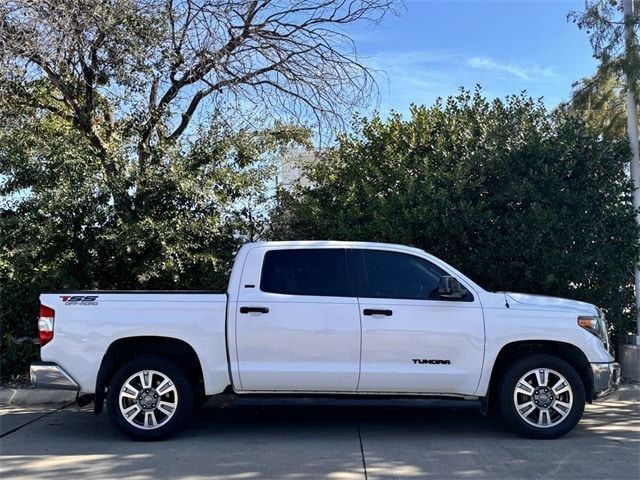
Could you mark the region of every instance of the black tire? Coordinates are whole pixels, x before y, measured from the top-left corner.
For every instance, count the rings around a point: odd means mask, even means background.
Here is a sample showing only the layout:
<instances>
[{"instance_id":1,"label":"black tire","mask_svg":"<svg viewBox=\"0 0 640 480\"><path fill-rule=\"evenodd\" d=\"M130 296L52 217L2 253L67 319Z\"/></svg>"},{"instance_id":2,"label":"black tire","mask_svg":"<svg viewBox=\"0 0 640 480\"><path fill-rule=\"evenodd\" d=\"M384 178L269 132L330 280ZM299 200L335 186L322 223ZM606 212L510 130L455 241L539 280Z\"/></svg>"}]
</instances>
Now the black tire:
<instances>
[{"instance_id":1,"label":"black tire","mask_svg":"<svg viewBox=\"0 0 640 480\"><path fill-rule=\"evenodd\" d=\"M518 359L506 372L498 389L498 404L501 415L505 423L513 430L529 438L548 439L557 438L568 433L577 425L583 414L585 403L585 391L583 383L580 377L573 367L563 360L548 354L537 354ZM542 409L536 406L528 418L530 422L535 422L536 417L541 418L540 411L547 410L550 415L555 415L556 425L548 426L539 426L533 425L523 418L516 407L515 392L521 378L531 370L549 369L563 376L569 384L571 391L561 394L563 400L570 397L572 401L571 407L565 410L564 420L559 411L552 408ZM528 396L518 396L518 401L524 403L530 398L532 407L536 397L542 402L541 397L534 395ZM534 391L538 390L541 394L545 386L538 387L534 384L526 387ZM555 400L548 400L547 397L543 397L549 406ZM560 400L559 396L553 397L554 392L549 389L553 399ZM550 380L557 378L554 374L550 373ZM545 413L545 422L547 418Z\"/></svg>"},{"instance_id":2,"label":"black tire","mask_svg":"<svg viewBox=\"0 0 640 480\"><path fill-rule=\"evenodd\" d=\"M169 359L160 356L146 355L130 360L117 370L110 383L106 399L109 416L118 429L131 438L140 441L152 441L165 439L174 434L190 417L194 408L194 399L193 388L185 371ZM132 400L120 398L120 393L123 389L128 379L137 373L155 371L169 379L175 388L175 393L170 393L170 399L175 399L176 406L168 416L159 408L153 408L154 418L165 416L165 422L159 421L160 425L150 429L145 429L143 425L136 426L127 419L121 408L121 402L137 403L140 408L140 403ZM141 410L131 421L140 423L140 415L146 419L145 411ZM155 381L161 380L162 376L152 373L151 378Z\"/></svg>"}]
</instances>

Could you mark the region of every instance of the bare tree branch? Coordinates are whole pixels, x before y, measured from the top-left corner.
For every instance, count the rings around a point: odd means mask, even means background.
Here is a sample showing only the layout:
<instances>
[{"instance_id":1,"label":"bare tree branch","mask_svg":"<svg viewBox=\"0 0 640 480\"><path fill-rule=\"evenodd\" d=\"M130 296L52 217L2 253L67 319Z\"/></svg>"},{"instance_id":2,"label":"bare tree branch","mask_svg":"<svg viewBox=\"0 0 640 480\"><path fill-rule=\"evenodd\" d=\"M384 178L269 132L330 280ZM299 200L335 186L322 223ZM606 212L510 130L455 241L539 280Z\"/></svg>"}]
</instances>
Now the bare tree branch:
<instances>
[{"instance_id":1,"label":"bare tree branch","mask_svg":"<svg viewBox=\"0 0 640 480\"><path fill-rule=\"evenodd\" d=\"M188 132L199 111L212 102L236 106L238 115L246 115L250 109L265 111L275 119L290 122L312 120L319 129L338 126L358 108L364 107L377 92L374 78L366 65L359 60L353 41L343 30L344 25L361 22L376 22L392 9L394 0L111 0L103 2L88 0L6 0L0 7L0 72L4 78L25 83L46 80L52 92L63 99L68 111L63 113L50 108L49 112L71 121L106 156L112 142L119 137L134 141L139 159L146 159L153 148L163 142L177 142Z\"/></svg>"}]
</instances>

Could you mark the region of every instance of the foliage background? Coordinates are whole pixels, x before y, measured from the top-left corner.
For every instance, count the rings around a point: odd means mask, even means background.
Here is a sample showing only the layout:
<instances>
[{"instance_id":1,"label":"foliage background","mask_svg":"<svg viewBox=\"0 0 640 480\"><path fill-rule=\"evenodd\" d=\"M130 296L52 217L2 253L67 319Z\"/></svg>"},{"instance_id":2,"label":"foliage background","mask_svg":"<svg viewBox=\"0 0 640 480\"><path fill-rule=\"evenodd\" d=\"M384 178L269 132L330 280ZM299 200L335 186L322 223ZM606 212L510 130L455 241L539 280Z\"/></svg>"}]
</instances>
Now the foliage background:
<instances>
[{"instance_id":1,"label":"foliage background","mask_svg":"<svg viewBox=\"0 0 640 480\"><path fill-rule=\"evenodd\" d=\"M542 103L522 95L489 102L480 91L465 91L431 107L413 106L409 120L393 113L386 121L377 116L356 120L353 134L341 136L338 147L325 153L307 172L311 184L280 193L279 206L274 213L273 238L343 239L400 243L420 247L447 261L488 289L517 291L575 298L603 307L619 341L634 325L633 266L639 255L639 234L631 203L631 185L623 168L630 158L626 141L604 139L570 111L548 112Z\"/></svg>"},{"instance_id":2,"label":"foliage background","mask_svg":"<svg viewBox=\"0 0 640 480\"><path fill-rule=\"evenodd\" d=\"M4 200L0 230L0 289L2 341L2 377L25 373L37 351L32 340L37 334L38 298L41 292L68 289L225 289L227 273L236 250L242 242L259 237L266 226L267 198L274 174L274 157L292 145L307 143L307 130L279 125L257 132L245 126L212 125L193 134L193 139L178 146L159 149L143 165L123 152L116 158L120 164L119 177L107 182L99 158L87 140L68 124L52 115L41 115L35 108L0 109L0 171L4 177L0 192ZM128 195L135 207L129 216L118 215L110 189L114 182L131 184Z\"/></svg>"}]
</instances>

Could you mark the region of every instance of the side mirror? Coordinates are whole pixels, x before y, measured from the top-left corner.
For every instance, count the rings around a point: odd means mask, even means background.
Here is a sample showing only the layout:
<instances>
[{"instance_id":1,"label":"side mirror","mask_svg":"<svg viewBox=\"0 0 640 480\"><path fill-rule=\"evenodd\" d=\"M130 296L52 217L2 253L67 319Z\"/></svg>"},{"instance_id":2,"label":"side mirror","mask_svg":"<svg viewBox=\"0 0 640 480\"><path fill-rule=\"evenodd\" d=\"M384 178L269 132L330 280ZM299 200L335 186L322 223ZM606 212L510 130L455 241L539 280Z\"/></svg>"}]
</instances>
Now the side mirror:
<instances>
[{"instance_id":1,"label":"side mirror","mask_svg":"<svg viewBox=\"0 0 640 480\"><path fill-rule=\"evenodd\" d=\"M461 299L465 297L467 293L467 291L461 287L460 283L455 277L449 276L441 276L439 282L438 293L440 297L444 298L453 299Z\"/></svg>"}]
</instances>

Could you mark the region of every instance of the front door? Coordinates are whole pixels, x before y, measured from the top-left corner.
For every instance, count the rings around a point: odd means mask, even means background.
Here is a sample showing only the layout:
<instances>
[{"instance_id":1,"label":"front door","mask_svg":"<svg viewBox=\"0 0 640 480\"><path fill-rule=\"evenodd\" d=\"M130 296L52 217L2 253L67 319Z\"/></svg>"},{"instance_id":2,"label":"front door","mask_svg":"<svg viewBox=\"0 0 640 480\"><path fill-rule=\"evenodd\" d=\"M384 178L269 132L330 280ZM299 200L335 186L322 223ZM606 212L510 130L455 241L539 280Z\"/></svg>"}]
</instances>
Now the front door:
<instances>
[{"instance_id":1,"label":"front door","mask_svg":"<svg viewBox=\"0 0 640 480\"><path fill-rule=\"evenodd\" d=\"M269 249L265 247L253 249L246 258L235 315L237 349L240 381L242 391L300 391L355 392L358 380L361 336L359 310L353 281L347 267L347 251L343 248L303 248Z\"/></svg>"},{"instance_id":2,"label":"front door","mask_svg":"<svg viewBox=\"0 0 640 480\"><path fill-rule=\"evenodd\" d=\"M451 300L438 297L439 278L448 272L426 259L416 255L385 250L354 249L362 327L362 362L358 392L435 393L473 395L480 378L484 352L484 329L482 308L477 297L471 292L462 300Z\"/></svg>"}]
</instances>

